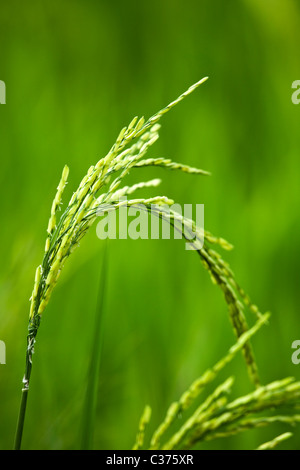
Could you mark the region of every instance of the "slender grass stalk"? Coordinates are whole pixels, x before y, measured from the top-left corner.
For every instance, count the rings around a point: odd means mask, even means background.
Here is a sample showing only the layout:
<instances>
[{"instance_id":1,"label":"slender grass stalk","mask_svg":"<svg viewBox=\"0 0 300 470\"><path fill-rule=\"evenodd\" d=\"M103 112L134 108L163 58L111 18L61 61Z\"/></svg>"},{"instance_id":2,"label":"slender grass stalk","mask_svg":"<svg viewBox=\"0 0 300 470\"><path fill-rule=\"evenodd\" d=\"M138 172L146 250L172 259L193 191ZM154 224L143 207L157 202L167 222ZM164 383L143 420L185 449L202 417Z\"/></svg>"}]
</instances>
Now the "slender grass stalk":
<instances>
[{"instance_id":1,"label":"slender grass stalk","mask_svg":"<svg viewBox=\"0 0 300 470\"><path fill-rule=\"evenodd\" d=\"M105 298L107 276L108 258L108 244L106 241L105 245L102 264L98 294L94 332L93 345L92 343L90 365L87 380L87 385L85 403L83 408L82 425L82 433L81 446L82 450L88 450L92 449L96 413L99 378L101 355L103 341Z\"/></svg>"},{"instance_id":2,"label":"slender grass stalk","mask_svg":"<svg viewBox=\"0 0 300 470\"><path fill-rule=\"evenodd\" d=\"M19 450L21 446L21 444L23 432L25 417L27 402L28 393L28 389L22 389L21 401L16 431L14 448L15 450Z\"/></svg>"}]
</instances>

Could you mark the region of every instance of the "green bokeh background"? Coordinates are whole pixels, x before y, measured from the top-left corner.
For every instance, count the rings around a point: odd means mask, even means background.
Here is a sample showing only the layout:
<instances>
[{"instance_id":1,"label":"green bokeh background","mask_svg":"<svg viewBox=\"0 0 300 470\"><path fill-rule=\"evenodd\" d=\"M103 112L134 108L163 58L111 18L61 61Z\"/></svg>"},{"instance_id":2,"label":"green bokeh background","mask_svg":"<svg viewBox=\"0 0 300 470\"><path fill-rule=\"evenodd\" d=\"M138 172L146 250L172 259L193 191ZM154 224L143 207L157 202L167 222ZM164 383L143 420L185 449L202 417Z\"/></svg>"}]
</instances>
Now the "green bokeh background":
<instances>
[{"instance_id":1,"label":"green bokeh background","mask_svg":"<svg viewBox=\"0 0 300 470\"><path fill-rule=\"evenodd\" d=\"M299 246L300 108L291 102L291 83L299 78L300 4L295 0L200 0L128 1L30 1L25 3L13 0L1 5L0 28L0 77L7 85L7 104L0 107L1 196L0 293L0 339L6 342L8 364L0 366L0 449L12 448L23 373L28 310L35 269L42 258L50 208L64 163L71 169L65 200L70 196L89 166L106 154L121 128L136 115L149 117L202 77L208 75L209 80L164 118L159 140L149 152L149 156L163 156L211 171L212 177L200 177L153 168L132 170L127 183L159 177L164 181L159 189L143 191L145 195L165 194L181 203L205 203L205 228L233 243L236 249L225 255L241 284L261 310L272 312L271 322L253 340L262 381L267 382L290 375L300 378L300 367L291 362L292 342L299 338ZM168 405L182 393L197 376L223 356L234 340L222 294L211 282L195 253L184 250L184 242L163 240L109 240L106 277L105 320L94 441L94 449L130 449L134 441L139 418L146 402L153 408L150 432L161 421ZM95 225L67 264L43 318L37 341L24 435L23 449L79 449L82 408L94 326L104 244L97 238ZM289 429L280 425L204 445L200 448L251 449ZM247 392L250 388L242 357L237 357L224 373L236 376L232 396ZM300 432L296 430L293 437L280 448L299 449Z\"/></svg>"}]
</instances>

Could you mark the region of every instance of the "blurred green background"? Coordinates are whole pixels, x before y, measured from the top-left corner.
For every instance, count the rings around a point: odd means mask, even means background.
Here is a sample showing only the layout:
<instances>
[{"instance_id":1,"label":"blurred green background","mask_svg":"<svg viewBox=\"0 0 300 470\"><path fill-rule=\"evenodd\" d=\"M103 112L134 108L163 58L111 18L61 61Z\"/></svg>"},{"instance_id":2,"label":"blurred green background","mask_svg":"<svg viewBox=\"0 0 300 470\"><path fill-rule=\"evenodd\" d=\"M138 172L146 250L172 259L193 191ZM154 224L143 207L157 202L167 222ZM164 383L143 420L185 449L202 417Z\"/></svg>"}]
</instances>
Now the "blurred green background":
<instances>
[{"instance_id":1,"label":"blurred green background","mask_svg":"<svg viewBox=\"0 0 300 470\"><path fill-rule=\"evenodd\" d=\"M71 167L65 202L70 196L89 166L106 154L121 128L136 115L148 117L174 99L194 82L207 75L210 80L163 118L159 142L149 151L149 156L163 156L211 171L212 177L200 177L153 168L132 170L127 183L159 177L164 181L159 189L143 191L145 195L164 194L181 203L205 203L205 228L231 241L236 249L223 255L230 263L240 283L262 311L272 311L271 323L252 340L263 383L290 375L300 378L300 367L291 362L291 343L299 337L299 245L300 107L291 103L292 81L299 79L300 5L296 0L200 0L128 1L30 1L25 3L13 0L0 6L0 79L6 82L8 103L0 107L0 134L1 150L0 339L6 342L8 364L0 366L0 449L12 448L23 374L29 304L35 269L42 258L50 208L64 163ZM134 441L139 418L146 402L153 408L150 432L160 423L168 406L206 369L222 357L235 340L221 291L213 285L195 253L184 250L184 242L163 240L109 240L106 277L105 318L94 441L94 449L130 449ZM38 336L22 448L35 449L79 449L82 409L95 320L104 244L96 237L96 224L67 264L45 313ZM204 445L200 448L250 449L288 429L280 425ZM251 390L243 361L240 355L224 372L236 376L232 397ZM280 448L299 449L300 432L296 430L293 437Z\"/></svg>"}]
</instances>

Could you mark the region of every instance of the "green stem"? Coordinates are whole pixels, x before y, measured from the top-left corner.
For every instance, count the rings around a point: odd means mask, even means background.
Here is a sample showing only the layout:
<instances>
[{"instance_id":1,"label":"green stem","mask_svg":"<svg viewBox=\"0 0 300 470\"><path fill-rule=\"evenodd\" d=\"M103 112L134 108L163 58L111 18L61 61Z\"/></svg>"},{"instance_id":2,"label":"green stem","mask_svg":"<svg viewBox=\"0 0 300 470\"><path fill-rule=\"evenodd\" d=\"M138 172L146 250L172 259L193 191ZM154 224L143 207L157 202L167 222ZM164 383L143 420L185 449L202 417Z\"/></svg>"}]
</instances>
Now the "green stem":
<instances>
[{"instance_id":1,"label":"green stem","mask_svg":"<svg viewBox=\"0 0 300 470\"><path fill-rule=\"evenodd\" d=\"M25 389L22 389L22 394L20 407L17 425L17 428L15 438L14 450L20 450L21 446L23 432L25 417L27 402L28 393L28 389L23 388Z\"/></svg>"},{"instance_id":2,"label":"green stem","mask_svg":"<svg viewBox=\"0 0 300 470\"><path fill-rule=\"evenodd\" d=\"M103 335L104 308L107 278L107 244L105 244L98 294L95 324L94 327L94 335L91 352L91 357L87 381L87 386L84 406L83 409L83 416L81 432L82 432L81 445L82 450L91 450L93 441L98 393L99 374L101 358Z\"/></svg>"},{"instance_id":3,"label":"green stem","mask_svg":"<svg viewBox=\"0 0 300 470\"><path fill-rule=\"evenodd\" d=\"M27 337L27 343L26 358L25 371L23 380L23 384L21 400L18 418L16 432L15 437L14 450L20 450L21 448L22 438L24 426L26 410L27 406L27 402L32 365L32 357L34 350L35 336L36 338L37 331L39 324L39 317L29 321L29 333Z\"/></svg>"}]
</instances>

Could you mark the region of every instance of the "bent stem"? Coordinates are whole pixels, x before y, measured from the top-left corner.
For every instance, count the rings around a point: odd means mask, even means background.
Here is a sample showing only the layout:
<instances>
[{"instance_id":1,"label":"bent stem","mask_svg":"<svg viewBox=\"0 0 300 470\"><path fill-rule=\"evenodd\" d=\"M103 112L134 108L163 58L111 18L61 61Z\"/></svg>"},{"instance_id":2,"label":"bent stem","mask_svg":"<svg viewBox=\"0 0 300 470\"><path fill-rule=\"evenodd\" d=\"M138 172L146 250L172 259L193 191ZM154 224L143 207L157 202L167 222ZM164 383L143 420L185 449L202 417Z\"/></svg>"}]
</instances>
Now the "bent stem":
<instances>
[{"instance_id":1,"label":"bent stem","mask_svg":"<svg viewBox=\"0 0 300 470\"><path fill-rule=\"evenodd\" d=\"M23 385L17 425L15 437L14 450L20 450L21 448L22 438L24 426L27 405L27 401L29 389L29 385L32 367L32 356L34 352L34 345L40 321L40 317L35 316L29 324L28 330L29 332L27 336L27 347L26 354L25 371L23 381L22 380Z\"/></svg>"},{"instance_id":2,"label":"bent stem","mask_svg":"<svg viewBox=\"0 0 300 470\"><path fill-rule=\"evenodd\" d=\"M190 87L174 101L147 120L135 117L128 126L122 129L111 149L106 156L90 167L71 198L68 205L59 218L59 213L62 202L62 195L68 179L69 167L64 167L51 208L51 212L47 228L47 235L44 254L42 262L36 269L29 314L29 332L27 338L26 365L22 391L22 396L16 434L15 449L20 449L24 425L32 363L32 357L35 340L41 317L49 301L67 259L76 248L98 216L109 210L121 208L126 202L127 207L142 205L149 209L151 205L156 205L158 216L164 215L163 206L172 206L175 202L164 196L127 200L126 196L132 194L135 190L147 187L157 187L159 179L146 182L140 182L132 186L120 186L124 179L134 167L153 166L160 166L173 170L178 170L193 174L207 175L207 172L163 158L145 159L146 153L159 137L160 119L208 78L206 77ZM249 330L243 310L246 307L259 318L260 313L237 283L229 266L211 246L216 244L228 250L230 246L224 239L216 237L206 231L198 230L194 221L188 219L172 210L165 218L172 224L178 221L181 226L175 230L187 228L188 236L187 241L194 240L189 234L199 231L199 239L196 244L190 243L200 255L202 263L214 282L222 289L229 309L230 318L237 336L240 337ZM101 339L95 349L95 355L92 359L90 381L88 385L86 419L83 429L86 429L83 443L84 447L89 447L92 440L93 420L96 400L97 380L96 373L99 369ZM258 388L259 381L255 359L250 345L245 343L243 349L250 377ZM97 329L95 343L102 334L102 328ZM203 234L208 242L203 244ZM99 322L102 316L100 311Z\"/></svg>"}]
</instances>

